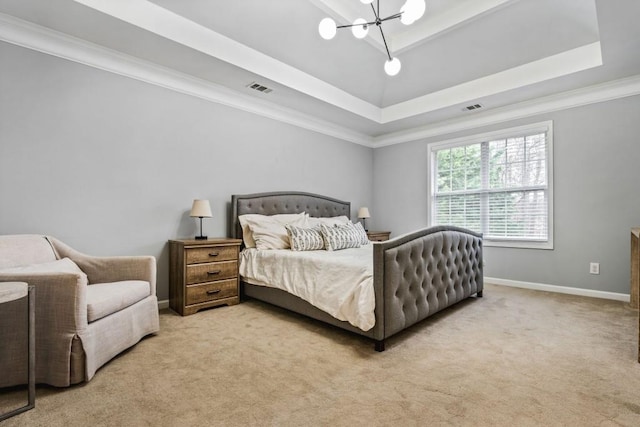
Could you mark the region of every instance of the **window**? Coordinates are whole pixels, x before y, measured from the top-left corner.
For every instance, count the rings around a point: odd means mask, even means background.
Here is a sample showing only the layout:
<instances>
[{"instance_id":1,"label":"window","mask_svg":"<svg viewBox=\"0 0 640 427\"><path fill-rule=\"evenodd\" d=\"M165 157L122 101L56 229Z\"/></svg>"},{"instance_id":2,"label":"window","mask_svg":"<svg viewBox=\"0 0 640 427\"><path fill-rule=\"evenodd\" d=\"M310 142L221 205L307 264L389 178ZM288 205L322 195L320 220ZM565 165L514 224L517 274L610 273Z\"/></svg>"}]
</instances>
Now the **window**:
<instances>
[{"instance_id":1,"label":"window","mask_svg":"<svg viewBox=\"0 0 640 427\"><path fill-rule=\"evenodd\" d=\"M430 167L429 180L430 195L429 224L434 225L455 225L483 233L486 246L500 246L553 249L552 184L552 121L538 124L433 144L429 146Z\"/></svg>"}]
</instances>

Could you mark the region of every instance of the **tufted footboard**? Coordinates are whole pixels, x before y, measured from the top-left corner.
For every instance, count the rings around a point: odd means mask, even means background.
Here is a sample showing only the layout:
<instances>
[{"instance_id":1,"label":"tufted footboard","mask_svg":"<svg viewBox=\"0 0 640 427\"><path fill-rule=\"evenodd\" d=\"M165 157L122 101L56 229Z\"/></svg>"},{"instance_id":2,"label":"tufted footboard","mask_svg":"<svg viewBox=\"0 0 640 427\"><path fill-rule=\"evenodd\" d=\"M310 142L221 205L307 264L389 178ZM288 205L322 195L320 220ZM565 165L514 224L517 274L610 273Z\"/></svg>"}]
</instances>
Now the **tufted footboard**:
<instances>
[{"instance_id":1,"label":"tufted footboard","mask_svg":"<svg viewBox=\"0 0 640 427\"><path fill-rule=\"evenodd\" d=\"M482 235L461 228L448 226L439 226L421 230L375 245L374 250L374 284L376 299L376 325L374 336L377 351L384 350L384 340L431 315L472 295L482 296L483 284L482 245Z\"/></svg>"}]
</instances>

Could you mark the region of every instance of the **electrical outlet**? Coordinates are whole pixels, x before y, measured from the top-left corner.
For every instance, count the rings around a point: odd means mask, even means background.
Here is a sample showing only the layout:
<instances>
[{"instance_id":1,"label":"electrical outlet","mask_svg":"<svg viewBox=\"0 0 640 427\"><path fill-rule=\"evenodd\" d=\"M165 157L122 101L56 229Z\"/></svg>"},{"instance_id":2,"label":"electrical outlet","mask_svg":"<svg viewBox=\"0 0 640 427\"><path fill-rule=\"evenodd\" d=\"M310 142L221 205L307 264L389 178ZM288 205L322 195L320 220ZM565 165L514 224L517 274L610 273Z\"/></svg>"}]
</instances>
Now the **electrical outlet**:
<instances>
[{"instance_id":1,"label":"electrical outlet","mask_svg":"<svg viewBox=\"0 0 640 427\"><path fill-rule=\"evenodd\" d=\"M599 275L600 273L600 264L596 262L591 262L590 265L590 274Z\"/></svg>"}]
</instances>

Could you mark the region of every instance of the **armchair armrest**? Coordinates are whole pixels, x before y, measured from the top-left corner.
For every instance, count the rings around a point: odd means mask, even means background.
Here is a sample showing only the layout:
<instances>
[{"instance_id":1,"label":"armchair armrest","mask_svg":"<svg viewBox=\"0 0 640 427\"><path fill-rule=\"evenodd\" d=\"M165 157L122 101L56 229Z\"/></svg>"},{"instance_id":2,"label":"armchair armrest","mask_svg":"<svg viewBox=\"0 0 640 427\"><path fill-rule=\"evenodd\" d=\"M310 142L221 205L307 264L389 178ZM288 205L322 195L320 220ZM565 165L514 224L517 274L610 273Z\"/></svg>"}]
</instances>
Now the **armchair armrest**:
<instances>
[{"instance_id":1,"label":"armchair armrest","mask_svg":"<svg viewBox=\"0 0 640 427\"><path fill-rule=\"evenodd\" d=\"M22 281L35 286L35 319L37 356L36 361L36 381L62 386L69 385L71 367L69 361L73 341L88 329L86 293L87 285L87 276L82 273L54 272L25 272L23 273L0 273L0 281ZM11 336L26 336L26 323L23 319L25 313L18 301L0 305L0 311L3 321L8 321L7 327L0 328L0 343L10 342ZM20 373L23 357L18 353L18 359L3 360L3 368L7 369L6 375L0 376L0 386L20 384L22 380Z\"/></svg>"},{"instance_id":2,"label":"armchair armrest","mask_svg":"<svg viewBox=\"0 0 640 427\"><path fill-rule=\"evenodd\" d=\"M84 329L87 325L87 312L86 293L87 279L86 275L79 273L55 272L26 272L24 273L0 273L0 282L19 281L34 285L36 289L36 324L38 328L46 328L50 331L58 329L75 335L80 330Z\"/></svg>"},{"instance_id":3,"label":"armchair armrest","mask_svg":"<svg viewBox=\"0 0 640 427\"><path fill-rule=\"evenodd\" d=\"M59 258L67 257L74 261L88 277L88 283L104 283L128 280L141 280L149 282L152 296L156 294L156 279L157 275L156 260L154 256L127 256L97 257L84 254L74 249L52 237L47 237Z\"/></svg>"}]
</instances>

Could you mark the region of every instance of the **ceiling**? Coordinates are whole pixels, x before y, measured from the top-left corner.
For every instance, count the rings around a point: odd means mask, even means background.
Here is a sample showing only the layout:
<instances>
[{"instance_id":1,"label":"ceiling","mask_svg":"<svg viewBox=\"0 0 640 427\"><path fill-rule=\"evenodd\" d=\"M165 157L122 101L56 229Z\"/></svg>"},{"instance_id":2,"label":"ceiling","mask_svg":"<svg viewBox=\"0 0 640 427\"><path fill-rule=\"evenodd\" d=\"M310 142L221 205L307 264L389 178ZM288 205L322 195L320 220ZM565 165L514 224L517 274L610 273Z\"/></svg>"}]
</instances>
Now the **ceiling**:
<instances>
[{"instance_id":1,"label":"ceiling","mask_svg":"<svg viewBox=\"0 0 640 427\"><path fill-rule=\"evenodd\" d=\"M380 34L373 27L366 39L357 40L344 28L330 42L318 36L318 22L328 15L341 25L360 17L373 21L372 7L357 0L279 0L275 3L256 0L215 1L203 0L0 0L0 40L27 47L223 103L365 145L382 146L461 128L460 123L484 123L554 107L619 96L640 94L640 26L635 22L640 14L639 0L426 0L426 15L409 27L395 20L382 24L392 55L402 60L402 71L392 78L383 71L386 55ZM380 0L381 17L397 13L405 0ZM267 94L247 88L254 81L273 90ZM469 112L463 107L480 103L483 107Z\"/></svg>"}]
</instances>

